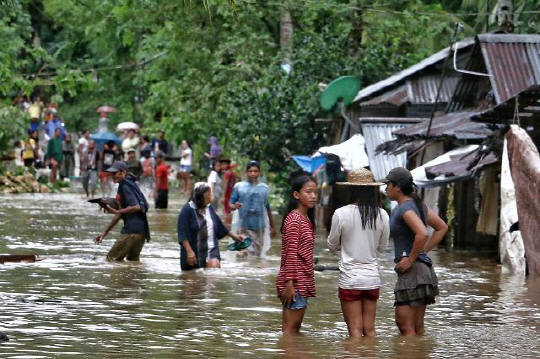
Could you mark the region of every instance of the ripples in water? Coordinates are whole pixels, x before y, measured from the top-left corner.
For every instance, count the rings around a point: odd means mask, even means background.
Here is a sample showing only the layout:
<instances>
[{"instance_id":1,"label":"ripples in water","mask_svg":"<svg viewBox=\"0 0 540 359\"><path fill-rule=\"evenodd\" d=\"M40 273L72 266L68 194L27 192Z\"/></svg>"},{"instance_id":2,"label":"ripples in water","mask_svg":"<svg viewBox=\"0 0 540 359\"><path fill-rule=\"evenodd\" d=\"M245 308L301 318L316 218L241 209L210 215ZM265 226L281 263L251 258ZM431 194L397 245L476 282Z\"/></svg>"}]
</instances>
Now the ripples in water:
<instances>
[{"instance_id":1,"label":"ripples in water","mask_svg":"<svg viewBox=\"0 0 540 359\"><path fill-rule=\"evenodd\" d=\"M421 338L403 338L398 336L393 317L393 286L395 275L390 251L381 261L382 286L377 316L378 337L373 340L348 341L337 294L337 271L316 272L317 298L311 299L304 322L302 335L294 339L281 337L281 309L275 293L274 281L279 267L279 240L275 240L269 256L263 260L240 258L225 252L221 269L181 273L179 269L179 251L175 233L177 215L183 200L171 197L171 210L150 213L150 225L154 233L152 242L143 248L142 263L109 264L104 258L115 237L114 232L99 246L91 240L110 222L110 216L99 212L95 205L88 204L81 196L72 194L0 196L0 253L36 253L44 260L34 263L7 263L0 266L0 330L9 335L11 341L0 343L1 358L42 358L79 356L100 358L135 357L220 357L371 358L538 357L540 353L540 279L501 275L493 255L481 255L462 252L436 253L434 258L442 292L437 304L429 308L426 318L427 334ZM337 257L324 249L324 238L319 235L315 253L322 263L336 265Z\"/></svg>"}]
</instances>

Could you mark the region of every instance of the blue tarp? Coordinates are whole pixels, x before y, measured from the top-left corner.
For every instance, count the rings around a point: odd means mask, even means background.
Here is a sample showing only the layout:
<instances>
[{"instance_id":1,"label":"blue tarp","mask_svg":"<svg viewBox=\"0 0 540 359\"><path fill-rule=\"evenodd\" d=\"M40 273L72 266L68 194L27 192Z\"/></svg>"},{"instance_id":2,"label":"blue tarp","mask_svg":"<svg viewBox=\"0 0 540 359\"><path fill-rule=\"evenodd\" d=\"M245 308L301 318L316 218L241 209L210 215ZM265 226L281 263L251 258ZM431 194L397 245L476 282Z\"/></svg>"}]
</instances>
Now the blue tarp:
<instances>
[{"instance_id":1,"label":"blue tarp","mask_svg":"<svg viewBox=\"0 0 540 359\"><path fill-rule=\"evenodd\" d=\"M305 171L310 173L314 173L317 169L327 161L327 157L325 156L317 156L313 157L307 156L292 156L293 160Z\"/></svg>"}]
</instances>

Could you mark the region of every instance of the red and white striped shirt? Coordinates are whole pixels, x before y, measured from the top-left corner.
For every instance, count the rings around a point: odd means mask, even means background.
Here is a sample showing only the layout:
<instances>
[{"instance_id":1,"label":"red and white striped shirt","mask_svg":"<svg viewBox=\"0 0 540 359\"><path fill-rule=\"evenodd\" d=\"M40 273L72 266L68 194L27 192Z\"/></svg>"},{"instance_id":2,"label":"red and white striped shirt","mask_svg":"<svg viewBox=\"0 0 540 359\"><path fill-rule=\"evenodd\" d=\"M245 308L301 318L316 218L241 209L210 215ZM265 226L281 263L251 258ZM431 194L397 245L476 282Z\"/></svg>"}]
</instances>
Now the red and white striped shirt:
<instances>
[{"instance_id":1,"label":"red and white striped shirt","mask_svg":"<svg viewBox=\"0 0 540 359\"><path fill-rule=\"evenodd\" d=\"M279 297L284 292L286 281L292 280L295 291L299 291L301 296L306 297L315 297L314 268L314 240L315 240L313 227L310 221L294 211L289 213L285 219L282 237L281 264L279 272L276 281L277 292Z\"/></svg>"}]
</instances>

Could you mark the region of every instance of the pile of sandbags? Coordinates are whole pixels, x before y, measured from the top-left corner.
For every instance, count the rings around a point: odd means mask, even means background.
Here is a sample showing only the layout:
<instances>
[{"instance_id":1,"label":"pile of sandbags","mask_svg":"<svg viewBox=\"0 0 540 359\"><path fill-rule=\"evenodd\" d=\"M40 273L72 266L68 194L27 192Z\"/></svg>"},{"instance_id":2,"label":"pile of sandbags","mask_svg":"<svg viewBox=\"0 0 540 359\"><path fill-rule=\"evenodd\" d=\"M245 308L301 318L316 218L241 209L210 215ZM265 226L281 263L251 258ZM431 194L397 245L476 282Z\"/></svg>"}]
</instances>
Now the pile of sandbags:
<instances>
[{"instance_id":1,"label":"pile of sandbags","mask_svg":"<svg viewBox=\"0 0 540 359\"><path fill-rule=\"evenodd\" d=\"M32 174L28 173L21 175L14 176L8 172L4 175L0 176L0 193L8 194L21 193L49 193L51 192L50 188L45 185L38 182Z\"/></svg>"}]
</instances>

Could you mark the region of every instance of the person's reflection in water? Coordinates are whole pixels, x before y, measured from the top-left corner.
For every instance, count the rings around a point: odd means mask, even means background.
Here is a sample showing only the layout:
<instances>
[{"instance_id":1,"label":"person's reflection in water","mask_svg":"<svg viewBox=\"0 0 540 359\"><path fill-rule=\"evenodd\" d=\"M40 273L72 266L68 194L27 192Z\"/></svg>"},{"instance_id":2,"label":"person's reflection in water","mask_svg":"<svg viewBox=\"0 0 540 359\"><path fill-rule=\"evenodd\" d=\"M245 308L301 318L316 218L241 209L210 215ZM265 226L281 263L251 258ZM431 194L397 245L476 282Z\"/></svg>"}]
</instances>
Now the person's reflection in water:
<instances>
[{"instance_id":1,"label":"person's reflection in water","mask_svg":"<svg viewBox=\"0 0 540 359\"><path fill-rule=\"evenodd\" d=\"M134 262L129 264L115 265L110 271L110 275L106 284L111 290L109 297L114 298L122 298L131 297L135 292L138 297L144 289L143 283L146 278L146 273L143 266L139 263Z\"/></svg>"},{"instance_id":2,"label":"person's reflection in water","mask_svg":"<svg viewBox=\"0 0 540 359\"><path fill-rule=\"evenodd\" d=\"M399 358L403 358L426 359L432 357L432 353L436 343L434 338L423 336L397 336L393 338L393 351L392 355L388 355L388 357Z\"/></svg>"},{"instance_id":3,"label":"person's reflection in water","mask_svg":"<svg viewBox=\"0 0 540 359\"><path fill-rule=\"evenodd\" d=\"M343 341L344 352L339 356L336 357L342 359L347 358L374 358L379 357L377 347L378 342L377 338L373 337L350 337Z\"/></svg>"},{"instance_id":4,"label":"person's reflection in water","mask_svg":"<svg viewBox=\"0 0 540 359\"><path fill-rule=\"evenodd\" d=\"M180 282L179 292L178 294L181 306L184 307L191 305L192 303L186 301L206 299L207 298L211 298L211 291L213 287L212 278L199 271L192 270L194 271L185 271L179 276Z\"/></svg>"},{"instance_id":5,"label":"person's reflection in water","mask_svg":"<svg viewBox=\"0 0 540 359\"><path fill-rule=\"evenodd\" d=\"M304 335L300 333L293 335L285 335L279 340L278 344L279 348L283 350L285 355L281 356L285 358L304 359L310 359L314 357L310 338L304 336Z\"/></svg>"},{"instance_id":6,"label":"person's reflection in water","mask_svg":"<svg viewBox=\"0 0 540 359\"><path fill-rule=\"evenodd\" d=\"M157 232L162 232L164 233L168 231L168 216L166 211L156 211L153 216L153 218L155 221L155 225L151 227L156 229Z\"/></svg>"}]
</instances>

